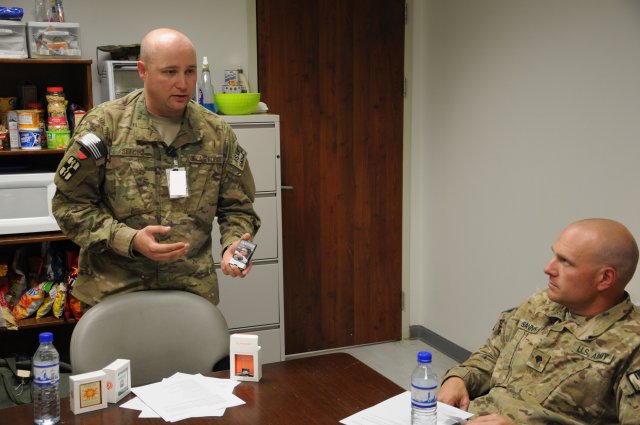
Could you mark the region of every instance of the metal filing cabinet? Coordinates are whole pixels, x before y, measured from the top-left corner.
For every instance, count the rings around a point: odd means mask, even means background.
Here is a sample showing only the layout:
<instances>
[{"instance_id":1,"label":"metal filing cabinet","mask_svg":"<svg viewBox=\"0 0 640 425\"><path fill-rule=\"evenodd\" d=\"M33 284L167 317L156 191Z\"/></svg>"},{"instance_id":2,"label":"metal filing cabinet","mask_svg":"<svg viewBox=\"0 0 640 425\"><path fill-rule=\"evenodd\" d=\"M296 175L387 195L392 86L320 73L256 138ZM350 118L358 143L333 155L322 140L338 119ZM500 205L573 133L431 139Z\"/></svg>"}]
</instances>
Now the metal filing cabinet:
<instances>
[{"instance_id":1,"label":"metal filing cabinet","mask_svg":"<svg viewBox=\"0 0 640 425\"><path fill-rule=\"evenodd\" d=\"M259 245L252 259L253 268L245 279L227 277L218 269L220 292L220 302L218 306L226 318L231 332L249 332L259 335L262 363L268 363L284 360L284 315L283 306L281 212L279 116L268 114L257 114L242 116L222 116L232 127L241 145L247 152L256 187L256 199L254 206L262 221L261 227L254 241ZM218 265L220 260L220 250L217 242L220 238L218 226L214 223L212 235L214 245L213 256Z\"/></svg>"}]
</instances>

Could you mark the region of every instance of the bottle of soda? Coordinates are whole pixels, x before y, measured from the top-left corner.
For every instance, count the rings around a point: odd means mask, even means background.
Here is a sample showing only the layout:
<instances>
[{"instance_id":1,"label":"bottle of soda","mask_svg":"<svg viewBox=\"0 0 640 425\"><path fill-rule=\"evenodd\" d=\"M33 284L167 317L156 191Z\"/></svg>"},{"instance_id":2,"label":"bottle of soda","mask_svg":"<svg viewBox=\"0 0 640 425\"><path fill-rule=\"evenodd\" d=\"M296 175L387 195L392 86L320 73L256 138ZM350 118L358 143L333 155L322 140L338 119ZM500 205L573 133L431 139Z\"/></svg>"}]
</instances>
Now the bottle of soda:
<instances>
[{"instance_id":1,"label":"bottle of soda","mask_svg":"<svg viewBox=\"0 0 640 425\"><path fill-rule=\"evenodd\" d=\"M437 425L437 406L436 395L438 388L438 379L431 367L432 356L430 352L422 351L417 354L418 363L412 374L411 381L411 425Z\"/></svg>"},{"instance_id":2,"label":"bottle of soda","mask_svg":"<svg viewBox=\"0 0 640 425\"><path fill-rule=\"evenodd\" d=\"M214 89L211 80L210 70L207 56L204 56L201 74L201 80L198 86L198 103L207 109L217 114L217 106L215 102L214 95Z\"/></svg>"},{"instance_id":3,"label":"bottle of soda","mask_svg":"<svg viewBox=\"0 0 640 425\"><path fill-rule=\"evenodd\" d=\"M33 357L32 364L33 387L32 389L34 412L34 423L38 425L52 425L58 423L60 419L59 375L59 355L53 344L53 334L50 332L44 332L39 334L39 342L40 344Z\"/></svg>"}]
</instances>

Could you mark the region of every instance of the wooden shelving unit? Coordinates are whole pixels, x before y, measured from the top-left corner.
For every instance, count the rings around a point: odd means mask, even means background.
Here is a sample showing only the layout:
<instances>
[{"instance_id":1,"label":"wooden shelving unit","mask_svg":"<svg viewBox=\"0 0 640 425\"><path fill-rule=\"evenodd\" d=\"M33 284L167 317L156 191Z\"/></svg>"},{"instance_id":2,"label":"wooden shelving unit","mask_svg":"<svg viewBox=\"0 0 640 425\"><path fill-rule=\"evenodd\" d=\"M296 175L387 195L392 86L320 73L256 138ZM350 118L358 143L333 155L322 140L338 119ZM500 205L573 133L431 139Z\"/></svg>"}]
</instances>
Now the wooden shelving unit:
<instances>
[{"instance_id":1,"label":"wooden shelving unit","mask_svg":"<svg viewBox=\"0 0 640 425\"><path fill-rule=\"evenodd\" d=\"M0 97L19 96L18 86L31 84L36 86L39 99L43 99L46 87L53 86L63 87L66 99L71 103L75 103L87 111L93 107L91 60L78 59L0 59ZM37 347L37 333L50 329L55 335L55 344L63 361L68 361L69 343L75 320L58 319L52 316L48 316L41 319L29 318L19 321L17 331L13 330L0 329L0 356L4 357L19 354L31 356ZM0 173L10 174L24 172L54 172L64 153L61 149L21 150L0 150ZM11 256L16 248L27 245L68 240L61 232L44 232L38 233L0 235L0 254Z\"/></svg>"}]
</instances>

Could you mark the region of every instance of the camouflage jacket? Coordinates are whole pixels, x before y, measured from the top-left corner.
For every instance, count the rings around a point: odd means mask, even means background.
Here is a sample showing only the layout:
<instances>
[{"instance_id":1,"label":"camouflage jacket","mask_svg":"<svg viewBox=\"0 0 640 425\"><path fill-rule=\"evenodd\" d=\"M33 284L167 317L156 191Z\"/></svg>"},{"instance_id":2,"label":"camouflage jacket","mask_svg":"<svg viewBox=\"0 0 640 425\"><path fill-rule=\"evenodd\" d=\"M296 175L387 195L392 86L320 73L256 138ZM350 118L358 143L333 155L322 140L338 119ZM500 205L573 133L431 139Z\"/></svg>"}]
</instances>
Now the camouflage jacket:
<instances>
[{"instance_id":1,"label":"camouflage jacket","mask_svg":"<svg viewBox=\"0 0 640 425\"><path fill-rule=\"evenodd\" d=\"M224 120L192 102L188 105L179 131L170 149L162 142L159 134L151 127L143 92L139 90L117 100L101 104L88 113L76 129L71 142L56 172L55 181L57 188L53 201L53 212L63 232L80 247L79 272L72 294L85 303L92 305L108 295L147 289L181 289L198 294L217 304L220 299L212 255L212 224L216 216L220 227L222 247L226 247L245 233L255 235L261 223L253 208L255 186L246 153L236 140L236 136ZM155 262L132 251L132 241L137 230L155 224L172 226L170 233L156 236L160 242L186 241L191 245L186 257L172 262ZM188 197L169 198L167 171L177 166L186 170Z\"/></svg>"},{"instance_id":2,"label":"camouflage jacket","mask_svg":"<svg viewBox=\"0 0 640 425\"><path fill-rule=\"evenodd\" d=\"M479 415L498 413L509 417L518 424L640 424L640 311L630 300L627 293L625 301L581 324L563 306L551 301L544 290L532 296L516 309L503 313L487 343L462 364L448 370L442 380L456 375L463 379L472 400L469 411Z\"/></svg>"}]
</instances>

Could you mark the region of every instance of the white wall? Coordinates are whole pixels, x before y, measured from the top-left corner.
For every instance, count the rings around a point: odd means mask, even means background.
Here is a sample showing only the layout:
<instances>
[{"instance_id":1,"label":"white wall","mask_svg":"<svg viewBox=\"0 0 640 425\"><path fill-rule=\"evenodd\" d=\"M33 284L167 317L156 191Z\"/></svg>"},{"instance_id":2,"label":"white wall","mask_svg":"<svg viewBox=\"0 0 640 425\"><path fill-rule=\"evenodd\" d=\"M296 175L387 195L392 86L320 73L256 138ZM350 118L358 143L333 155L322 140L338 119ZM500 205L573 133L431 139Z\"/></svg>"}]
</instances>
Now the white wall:
<instances>
[{"instance_id":1,"label":"white wall","mask_svg":"<svg viewBox=\"0 0 640 425\"><path fill-rule=\"evenodd\" d=\"M224 70L242 67L255 88L257 77L255 43L255 0L184 0L180 1L168 0L109 0L105 1L85 0L63 0L66 21L80 23L82 55L84 59L90 59L94 61L92 69L94 85L93 90L95 105L101 101L99 79L96 67L96 46L103 45L140 43L143 36L150 30L160 27L170 27L184 32L194 43L201 64L202 56L207 56L212 67L212 76L215 90L221 91ZM25 16L22 21L34 20L35 0L13 0L10 6L25 8Z\"/></svg>"},{"instance_id":2,"label":"white wall","mask_svg":"<svg viewBox=\"0 0 640 425\"><path fill-rule=\"evenodd\" d=\"M640 165L640 2L631 0L415 0L412 4L413 19L424 24L413 26L411 180L411 280L410 325L421 325L472 351L485 341L499 312L516 304L538 289L546 288L546 277L542 271L551 254L549 248L559 233L569 222L586 217L609 217L622 221L640 239ZM636 302L640 297L639 276L629 288Z\"/></svg>"}]
</instances>

